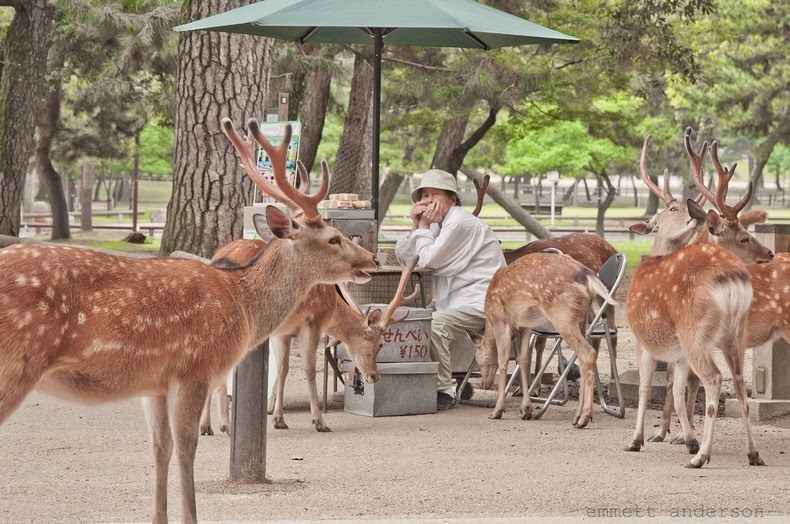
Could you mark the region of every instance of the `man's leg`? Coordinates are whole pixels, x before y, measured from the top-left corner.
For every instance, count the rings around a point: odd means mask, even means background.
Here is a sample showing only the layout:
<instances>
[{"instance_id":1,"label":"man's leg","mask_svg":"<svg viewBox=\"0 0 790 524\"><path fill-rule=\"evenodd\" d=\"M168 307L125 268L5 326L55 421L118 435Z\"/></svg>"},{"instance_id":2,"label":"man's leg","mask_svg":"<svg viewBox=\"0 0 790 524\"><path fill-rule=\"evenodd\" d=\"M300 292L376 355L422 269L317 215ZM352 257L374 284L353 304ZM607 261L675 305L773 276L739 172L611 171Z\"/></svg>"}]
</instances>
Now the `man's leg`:
<instances>
[{"instance_id":1,"label":"man's leg","mask_svg":"<svg viewBox=\"0 0 790 524\"><path fill-rule=\"evenodd\" d=\"M455 404L455 393L452 385L452 368L450 348L450 342L460 337L467 337L466 331L479 332L483 330L485 323L484 313L474 308L468 307L462 307L433 312L431 330L431 356L433 360L439 363L438 370L439 409L445 409ZM442 398L442 394L450 396L449 400Z\"/></svg>"}]
</instances>

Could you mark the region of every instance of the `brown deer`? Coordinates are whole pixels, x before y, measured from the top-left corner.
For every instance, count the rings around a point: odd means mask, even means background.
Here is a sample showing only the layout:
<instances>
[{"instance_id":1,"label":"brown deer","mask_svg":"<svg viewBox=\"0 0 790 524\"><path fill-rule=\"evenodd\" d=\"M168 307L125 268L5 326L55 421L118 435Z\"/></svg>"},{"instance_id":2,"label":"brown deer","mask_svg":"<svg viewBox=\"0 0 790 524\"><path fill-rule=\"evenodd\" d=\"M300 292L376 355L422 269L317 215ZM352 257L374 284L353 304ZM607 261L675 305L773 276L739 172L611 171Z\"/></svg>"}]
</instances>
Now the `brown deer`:
<instances>
[{"instance_id":1,"label":"brown deer","mask_svg":"<svg viewBox=\"0 0 790 524\"><path fill-rule=\"evenodd\" d=\"M640 397L635 431L626 451L639 451L644 444L644 418L657 360L675 363L675 407L680 416L687 448L695 455L687 467L699 468L711 459L714 426L721 384L721 375L712 358L712 352L715 348L722 352L732 374L737 397L744 414L742 418L747 438L747 453L750 465L764 465L755 446L748 415L743 370L746 336L745 323L753 292L746 266L736 255L714 243L695 243L684 248L707 218L709 233L715 236L720 232L718 214L709 212L705 219L701 215L701 208L692 200L687 201L689 208L681 212L676 200L672 198L665 178L665 192L660 195L654 184L648 184L665 202L667 209L650 222L660 224L652 255L640 264L634 274L627 298L627 320L637 340L637 352L640 376ZM684 389L689 370L693 371L702 379L706 394L705 422L702 446L697 442L686 415L686 407L678 388ZM719 184L715 204L721 209L729 178L719 171ZM643 179L648 180L646 159L650 135L645 140L640 160ZM705 142L698 157L700 166L707 146ZM749 200L751 189L744 200ZM691 158L696 170L695 157Z\"/></svg>"},{"instance_id":2,"label":"brown deer","mask_svg":"<svg viewBox=\"0 0 790 524\"><path fill-rule=\"evenodd\" d=\"M573 420L574 427L584 428L592 418L593 391L595 380L596 351L586 339L582 330L596 295L614 304L607 289L594 272L569 256L550 253L534 253L520 258L496 272L489 286L485 301L486 321L484 335L469 334L477 346L476 361L481 373L483 389L491 389L496 373L500 375L497 403L489 418L500 419L505 409L505 391L507 367L511 349L511 340L514 330L520 330L522 342L518 357L522 383L529 390L529 363L531 359L528 351L529 329L551 323L577 355L581 365L581 381L579 406ZM521 419L531 419L532 409L530 395L524 395L520 408Z\"/></svg>"},{"instance_id":3,"label":"brown deer","mask_svg":"<svg viewBox=\"0 0 790 524\"><path fill-rule=\"evenodd\" d=\"M394 323L404 319L405 315L392 316L396 308L414 299L419 293L419 284L411 295L403 297L403 291L415 266L403 271L396 295L384 313L379 309L374 309L365 315L346 291L333 285L321 284L315 286L296 308L271 334L270 345L278 369L276 394L271 396L274 429L288 429L283 416L284 387L289 367L289 354L292 340L298 337L302 350L313 424L318 432L332 431L324 422L320 409L316 384L316 351L322 334L327 334L345 343L354 364L370 384L378 379L376 358L381 346L381 335ZM266 246L262 240L235 240L219 249L213 258L214 263L228 267L244 265ZM224 381L216 390L220 403L221 431L229 431L223 428L229 421ZM201 422L201 432L205 434L210 426L208 415L211 397L209 393ZM322 307L310 307L317 304Z\"/></svg>"},{"instance_id":4,"label":"brown deer","mask_svg":"<svg viewBox=\"0 0 790 524\"><path fill-rule=\"evenodd\" d=\"M746 347L756 347L783 336L790 341L790 317L785 313L790 307L790 287L778 285L790 276L790 255L777 255L771 263L764 264L774 256L768 249L756 242L744 229L749 225L743 223L743 217L738 215L749 199L751 192L738 205L731 207L724 204L726 188L718 188L724 193L721 199L723 207L716 206L720 214L717 218L715 211L709 211L708 216L716 225L701 229L693 241L697 243L715 243L733 252L746 263L753 290L753 300L746 319L747 338ZM674 384L673 365L669 364L667 370L666 396L660 425L657 431L647 441L662 442L669 431L674 397L672 389ZM685 148L692 162L692 176L696 186L703 196L713 203L720 202L702 182L702 156L695 153L690 144L690 127L684 137ZM700 381L696 374L690 373L686 409L691 424ZM711 145L710 155L718 175L728 181L733 176L736 164L729 169L723 168L719 162L717 143ZM766 216L764 211L755 210L746 218L752 223L764 221ZM676 437L670 443L685 444L684 437Z\"/></svg>"},{"instance_id":5,"label":"brown deer","mask_svg":"<svg viewBox=\"0 0 790 524\"><path fill-rule=\"evenodd\" d=\"M504 250L506 263L510 264L524 255L555 249L572 258L597 273L606 261L618 251L603 238L595 234L583 233L572 233L567 235L536 240L513 250ZM535 375L537 375L542 363L542 356L545 348L546 338L542 336L538 336L535 341ZM607 304L606 319L607 327L615 332L615 310L613 304ZM593 339L592 344L597 353L600 345L600 339ZM616 334L612 339L613 351L616 355L617 340ZM520 395L519 391L513 395Z\"/></svg>"},{"instance_id":6,"label":"brown deer","mask_svg":"<svg viewBox=\"0 0 790 524\"><path fill-rule=\"evenodd\" d=\"M271 206L266 209L266 222L278 239L244 268L226 271L196 261L171 258L137 260L74 248L19 244L0 251L0 322L0 424L16 409L33 388L67 399L98 403L142 395L156 463L153 521L167 522L167 475L173 447L178 457L182 497L182 521L197 522L193 468L198 436L199 416L209 389L283 321L315 284L348 281L367 282L377 265L372 254L348 242L340 232L323 224L316 205L328 190L327 168L318 194L305 196L287 185L284 171L289 138L276 148L263 139L259 140L273 161L276 185L261 179L270 194L305 212L297 221ZM221 126L234 142L244 143L227 118ZM254 135L257 127L252 120L249 128Z\"/></svg>"}]
</instances>

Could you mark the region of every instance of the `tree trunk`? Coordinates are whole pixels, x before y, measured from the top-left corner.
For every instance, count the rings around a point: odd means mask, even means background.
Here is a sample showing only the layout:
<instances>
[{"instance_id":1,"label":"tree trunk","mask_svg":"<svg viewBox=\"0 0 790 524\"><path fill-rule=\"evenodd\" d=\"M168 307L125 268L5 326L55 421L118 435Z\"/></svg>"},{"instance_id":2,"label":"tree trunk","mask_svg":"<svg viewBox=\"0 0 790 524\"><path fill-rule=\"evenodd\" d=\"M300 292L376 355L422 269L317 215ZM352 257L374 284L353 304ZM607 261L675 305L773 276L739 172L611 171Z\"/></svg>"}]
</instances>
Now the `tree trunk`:
<instances>
[{"instance_id":1,"label":"tree trunk","mask_svg":"<svg viewBox=\"0 0 790 524\"><path fill-rule=\"evenodd\" d=\"M606 193L604 197L600 202L597 213L596 222L596 233L603 238L604 236L604 223L605 213L611 205L615 198L616 190L611 182L605 169L599 173L595 173L598 181L599 193L600 196L600 189L604 183L606 188Z\"/></svg>"},{"instance_id":2,"label":"tree trunk","mask_svg":"<svg viewBox=\"0 0 790 524\"><path fill-rule=\"evenodd\" d=\"M47 56L52 37L52 25L55 9L47 0L2 0L0 6L12 6L16 11L7 32L5 40L3 73L0 82L0 234L17 236L19 232L25 178L34 149L34 134L36 122L46 84Z\"/></svg>"},{"instance_id":3,"label":"tree trunk","mask_svg":"<svg viewBox=\"0 0 790 524\"><path fill-rule=\"evenodd\" d=\"M53 141L58 129L62 97L62 83L61 74L65 61L65 51L62 45L55 43L50 53L48 72L49 79L45 99L44 111L38 112L38 141L35 152L36 162L36 169L47 194L51 209L53 224L51 240L70 239L68 207L61 177L52 164L50 155Z\"/></svg>"},{"instance_id":4,"label":"tree trunk","mask_svg":"<svg viewBox=\"0 0 790 524\"><path fill-rule=\"evenodd\" d=\"M299 157L308 171L312 171L314 165L324 126L328 102L330 98L331 75L321 68L315 68L309 74L306 81L305 94L301 114L301 134L299 148Z\"/></svg>"},{"instance_id":5,"label":"tree trunk","mask_svg":"<svg viewBox=\"0 0 790 524\"><path fill-rule=\"evenodd\" d=\"M196 31L180 33L178 46L179 62L176 85L176 109L173 187L160 249L162 255L179 250L210 258L219 246L243 235L243 207L251 202L252 183L240 167L236 151L221 129L221 118L228 116L239 129L248 118L263 114L271 72L272 40L248 35ZM250 3L242 0L213 0L207 1L183 0L183 20L196 20Z\"/></svg>"},{"instance_id":6,"label":"tree trunk","mask_svg":"<svg viewBox=\"0 0 790 524\"><path fill-rule=\"evenodd\" d=\"M530 215L521 208L519 203L509 198L506 193L498 189L493 185L489 185L486 194L502 207L517 221L523 226L533 235L540 239L552 237L552 233ZM477 178L481 183L484 175L475 169L467 166L463 166L460 171L470 178Z\"/></svg>"},{"instance_id":7,"label":"tree trunk","mask_svg":"<svg viewBox=\"0 0 790 524\"><path fill-rule=\"evenodd\" d=\"M456 174L461 164L458 163L454 153L463 140L468 123L469 115L469 114L446 120L438 138L433 158L430 167L444 170L454 175Z\"/></svg>"},{"instance_id":8,"label":"tree trunk","mask_svg":"<svg viewBox=\"0 0 790 524\"><path fill-rule=\"evenodd\" d=\"M364 150L364 146L373 85L373 74L371 66L368 61L368 56L361 52L356 54L354 64L354 70L349 98L349 102L344 122L343 132L340 141L335 164L333 170L333 176L330 182L330 193L346 193L353 192L356 186L356 180L358 176L371 176L370 172L362 174L358 172ZM360 195L361 198L370 198L371 195Z\"/></svg>"},{"instance_id":9,"label":"tree trunk","mask_svg":"<svg viewBox=\"0 0 790 524\"><path fill-rule=\"evenodd\" d=\"M752 149L752 153L754 157L754 165L750 173L750 179L753 183L755 188L755 193L753 198L747 204L745 209L750 209L754 203L759 203L758 195L756 189L761 186L764 168L767 163L776 144L787 140L788 135L790 135L790 111L785 110L775 129L764 138L762 142Z\"/></svg>"},{"instance_id":10,"label":"tree trunk","mask_svg":"<svg viewBox=\"0 0 790 524\"><path fill-rule=\"evenodd\" d=\"M88 232L92 231L92 206L93 186L95 178L95 166L92 159L84 159L82 166L80 198L80 230L84 232Z\"/></svg>"}]
</instances>

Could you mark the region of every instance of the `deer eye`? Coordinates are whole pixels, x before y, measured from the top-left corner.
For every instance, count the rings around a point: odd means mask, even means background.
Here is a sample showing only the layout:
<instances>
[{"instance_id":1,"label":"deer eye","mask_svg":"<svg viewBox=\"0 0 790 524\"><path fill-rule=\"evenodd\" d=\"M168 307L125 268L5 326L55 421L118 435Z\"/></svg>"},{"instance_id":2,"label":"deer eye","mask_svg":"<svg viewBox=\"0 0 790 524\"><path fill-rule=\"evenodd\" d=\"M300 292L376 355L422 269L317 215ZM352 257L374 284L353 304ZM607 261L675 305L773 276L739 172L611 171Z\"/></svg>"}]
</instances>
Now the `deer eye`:
<instances>
[{"instance_id":1,"label":"deer eye","mask_svg":"<svg viewBox=\"0 0 790 524\"><path fill-rule=\"evenodd\" d=\"M329 243L334 245L338 245L342 242L341 241L340 237L336 235L337 236L334 236L329 239Z\"/></svg>"},{"instance_id":2,"label":"deer eye","mask_svg":"<svg viewBox=\"0 0 790 524\"><path fill-rule=\"evenodd\" d=\"M749 243L750 240L749 237L746 237L742 239L741 238L740 242L745 244Z\"/></svg>"},{"instance_id":3,"label":"deer eye","mask_svg":"<svg viewBox=\"0 0 790 524\"><path fill-rule=\"evenodd\" d=\"M675 212L679 210L679 208L675 206L674 206L670 208L669 207L669 211Z\"/></svg>"}]
</instances>

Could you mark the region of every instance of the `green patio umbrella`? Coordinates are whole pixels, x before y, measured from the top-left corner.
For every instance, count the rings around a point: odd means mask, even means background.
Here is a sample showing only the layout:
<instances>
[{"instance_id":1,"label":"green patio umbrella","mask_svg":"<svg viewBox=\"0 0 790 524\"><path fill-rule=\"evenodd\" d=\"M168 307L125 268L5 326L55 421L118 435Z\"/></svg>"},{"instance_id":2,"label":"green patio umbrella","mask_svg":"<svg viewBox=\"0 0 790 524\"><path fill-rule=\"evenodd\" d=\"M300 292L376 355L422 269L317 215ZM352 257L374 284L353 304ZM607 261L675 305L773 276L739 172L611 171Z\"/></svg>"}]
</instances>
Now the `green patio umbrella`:
<instances>
[{"instance_id":1,"label":"green patio umbrella","mask_svg":"<svg viewBox=\"0 0 790 524\"><path fill-rule=\"evenodd\" d=\"M410 45L488 49L529 44L560 43L577 43L578 39L535 24L521 18L471 0L266 0L242 7L176 27L177 31L203 30L257 35L301 43L374 44L374 63L372 177L372 206L378 220L381 60L383 45Z\"/></svg>"}]
</instances>

